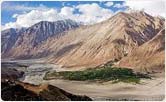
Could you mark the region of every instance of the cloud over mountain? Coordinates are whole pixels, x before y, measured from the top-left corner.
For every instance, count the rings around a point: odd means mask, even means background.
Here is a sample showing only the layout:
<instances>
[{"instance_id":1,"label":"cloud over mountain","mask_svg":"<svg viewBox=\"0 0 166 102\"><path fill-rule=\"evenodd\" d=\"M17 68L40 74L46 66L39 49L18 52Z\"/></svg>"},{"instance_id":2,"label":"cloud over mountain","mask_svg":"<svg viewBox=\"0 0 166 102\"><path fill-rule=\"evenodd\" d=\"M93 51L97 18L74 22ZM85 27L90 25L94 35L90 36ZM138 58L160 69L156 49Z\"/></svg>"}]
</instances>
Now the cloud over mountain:
<instances>
[{"instance_id":1,"label":"cloud over mountain","mask_svg":"<svg viewBox=\"0 0 166 102\"><path fill-rule=\"evenodd\" d=\"M4 23L2 22L3 25L1 26L2 30L9 28L13 28L28 27L32 26L32 25L41 21L55 21L65 19L71 19L77 22L80 22L86 24L92 24L100 22L109 18L115 13L120 11L124 11L128 8L130 8L136 10L143 10L148 13L152 15L158 16L159 15L165 17L165 11L164 13L165 8L164 3L166 3L162 0L152 0L154 1L146 0L147 1L139 0L140 1L132 0L126 0L128 1L118 2L112 1L96 3L98 2L90 2L84 3L78 2L75 4L70 3L70 4L66 2L62 2L62 6L60 7L50 7L47 5L41 4L37 6L35 5L22 4L22 5L3 2L2 5L2 12L5 10L9 12L13 11L15 12L12 17L13 17L14 20L10 21L7 22L9 23Z\"/></svg>"},{"instance_id":2,"label":"cloud over mountain","mask_svg":"<svg viewBox=\"0 0 166 102\"><path fill-rule=\"evenodd\" d=\"M163 0L127 0L125 4L126 4L126 6L130 7L132 9L139 10L143 10L148 13L152 15L158 16L159 15L165 17L165 1Z\"/></svg>"},{"instance_id":3,"label":"cloud over mountain","mask_svg":"<svg viewBox=\"0 0 166 102\"><path fill-rule=\"evenodd\" d=\"M115 5L114 4L114 3L110 1L111 2L106 2L104 5L108 7Z\"/></svg>"},{"instance_id":4,"label":"cloud over mountain","mask_svg":"<svg viewBox=\"0 0 166 102\"><path fill-rule=\"evenodd\" d=\"M78 22L81 22L85 24L91 24L95 23L108 19L113 13L114 12L109 9L107 9L102 7L98 4L97 3L94 3L90 4L80 4L74 7L65 6L63 7L59 10L52 8L45 8L44 4L43 6L44 8L40 10L41 9L30 10L29 12L20 14L14 14L13 16L16 20L15 22L11 22L7 23L3 26L2 25L2 29L13 28L25 27L29 27L38 22L43 21L55 21L65 19L70 19L74 20ZM75 13L73 12L77 10L79 12ZM30 9L29 7L28 9Z\"/></svg>"}]
</instances>

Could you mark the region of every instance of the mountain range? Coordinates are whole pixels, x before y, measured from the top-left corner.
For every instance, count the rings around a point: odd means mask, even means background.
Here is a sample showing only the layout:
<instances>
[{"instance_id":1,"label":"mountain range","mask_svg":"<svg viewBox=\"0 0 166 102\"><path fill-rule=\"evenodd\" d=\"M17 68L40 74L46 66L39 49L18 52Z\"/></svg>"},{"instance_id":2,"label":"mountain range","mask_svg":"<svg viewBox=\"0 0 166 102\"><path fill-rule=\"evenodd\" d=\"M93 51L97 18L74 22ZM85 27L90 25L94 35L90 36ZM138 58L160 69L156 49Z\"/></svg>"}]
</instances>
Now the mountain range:
<instances>
[{"instance_id":1,"label":"mountain range","mask_svg":"<svg viewBox=\"0 0 166 102\"><path fill-rule=\"evenodd\" d=\"M28 28L20 29L8 29L2 32L2 37L1 50L3 59L9 58L20 59L24 59L43 58L46 62L50 63L59 64L65 67L70 67L75 68L80 67L85 68L94 67L98 66L103 65L111 61L115 62L115 66L125 67L129 67L137 70L154 71L162 69L163 71L164 67L165 35L165 24L164 26L165 19L160 17L154 17L142 11L137 11L128 13L120 12L116 14L110 18L102 22L92 25L81 25L78 23L71 20L64 20L53 22L42 21Z\"/></svg>"},{"instance_id":2,"label":"mountain range","mask_svg":"<svg viewBox=\"0 0 166 102\"><path fill-rule=\"evenodd\" d=\"M63 20L54 22L42 21L30 27L25 29L22 32L22 29L8 29L4 31L2 31L2 52L2 57L10 57L20 58L22 56L28 56L29 52L46 40L51 37L57 38L63 35L64 32L73 28L79 27L79 24L69 19L65 19L67 20ZM19 51L18 53L18 49L22 49Z\"/></svg>"}]
</instances>

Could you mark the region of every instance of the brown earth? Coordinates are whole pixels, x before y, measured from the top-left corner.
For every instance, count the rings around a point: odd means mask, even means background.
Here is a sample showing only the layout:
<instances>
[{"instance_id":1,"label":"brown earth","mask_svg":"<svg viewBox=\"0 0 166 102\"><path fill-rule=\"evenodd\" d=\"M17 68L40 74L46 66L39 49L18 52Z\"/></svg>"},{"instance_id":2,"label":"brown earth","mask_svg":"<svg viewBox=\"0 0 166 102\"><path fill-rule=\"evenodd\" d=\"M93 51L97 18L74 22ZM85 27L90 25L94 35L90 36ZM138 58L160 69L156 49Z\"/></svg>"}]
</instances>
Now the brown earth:
<instances>
[{"instance_id":1,"label":"brown earth","mask_svg":"<svg viewBox=\"0 0 166 102\"><path fill-rule=\"evenodd\" d=\"M163 28L156 36L149 41L145 43L137 48L134 49L128 56L123 58L119 63L118 65L119 67L123 67L134 68L136 70L138 70L144 72L163 72L165 67L165 29Z\"/></svg>"}]
</instances>

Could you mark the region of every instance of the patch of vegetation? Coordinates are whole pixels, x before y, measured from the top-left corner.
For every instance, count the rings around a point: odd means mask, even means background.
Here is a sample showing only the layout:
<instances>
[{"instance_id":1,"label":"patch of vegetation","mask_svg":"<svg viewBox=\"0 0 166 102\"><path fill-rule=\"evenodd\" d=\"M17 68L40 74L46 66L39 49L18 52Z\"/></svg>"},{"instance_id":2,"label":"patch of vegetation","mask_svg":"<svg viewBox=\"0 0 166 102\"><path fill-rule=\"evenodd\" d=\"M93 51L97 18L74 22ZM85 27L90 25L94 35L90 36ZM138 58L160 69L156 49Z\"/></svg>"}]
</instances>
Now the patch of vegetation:
<instances>
[{"instance_id":1,"label":"patch of vegetation","mask_svg":"<svg viewBox=\"0 0 166 102\"><path fill-rule=\"evenodd\" d=\"M140 82L140 78L150 78L149 76L142 74L138 73L134 73L132 69L124 68L118 68L112 67L108 65L106 66L93 69L89 69L82 71L71 71L55 72L50 72L46 73L45 77L43 78L46 80L52 79L59 78L70 80L83 81L113 81L114 83L118 82L122 81L120 82L124 82L128 83L131 82L138 83Z\"/></svg>"}]
</instances>

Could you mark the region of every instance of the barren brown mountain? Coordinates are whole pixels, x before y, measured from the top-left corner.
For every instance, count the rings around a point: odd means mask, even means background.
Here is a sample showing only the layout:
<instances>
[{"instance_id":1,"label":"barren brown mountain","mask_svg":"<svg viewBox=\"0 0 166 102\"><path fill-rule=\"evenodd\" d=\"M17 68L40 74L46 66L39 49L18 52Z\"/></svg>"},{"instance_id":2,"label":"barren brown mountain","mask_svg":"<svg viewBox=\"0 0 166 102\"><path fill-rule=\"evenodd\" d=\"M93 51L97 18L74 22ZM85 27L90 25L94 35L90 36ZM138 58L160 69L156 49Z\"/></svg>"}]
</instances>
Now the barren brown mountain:
<instances>
[{"instance_id":1,"label":"barren brown mountain","mask_svg":"<svg viewBox=\"0 0 166 102\"><path fill-rule=\"evenodd\" d=\"M162 72L164 69L165 63L164 65L165 61L165 55L164 51L165 47L165 29L163 28L156 36L149 41L139 47L134 49L128 56L124 58L119 62L119 66L126 67L135 68L133 69L138 70L144 72Z\"/></svg>"},{"instance_id":2,"label":"barren brown mountain","mask_svg":"<svg viewBox=\"0 0 166 102\"><path fill-rule=\"evenodd\" d=\"M63 36L54 37L50 38L50 37L46 40L42 42L40 42L37 46L33 46L32 48L24 50L24 48L29 45L26 45L22 44L16 48L12 49L9 56L7 57L20 58L40 58L45 57L45 58L47 62L52 63L63 65L65 67L84 67L82 68L94 67L100 65L101 65L110 61L118 61L132 52L134 52L132 50L155 38L154 37L163 29L164 25L164 19L157 17L153 17L142 11L139 12L135 12L125 13L122 12L118 13L109 19L100 23L98 23L93 25L81 26L75 29L72 29L63 33ZM157 59L153 59L156 60L157 62Z\"/></svg>"},{"instance_id":3,"label":"barren brown mountain","mask_svg":"<svg viewBox=\"0 0 166 102\"><path fill-rule=\"evenodd\" d=\"M164 20L157 18L151 16L143 12L137 12L133 13L129 13L131 14L123 13L119 13L114 16L106 21L90 26L81 27L75 30L68 32L68 34L59 40L55 42L50 43L51 47L57 49L51 57L49 57L49 62L51 62L60 64L64 65L68 67L92 67L106 63L109 61L112 61L119 60L125 56L127 56L134 48L139 46L153 38L163 27L164 25Z\"/></svg>"}]
</instances>

